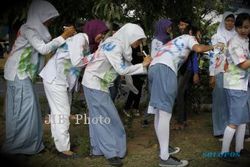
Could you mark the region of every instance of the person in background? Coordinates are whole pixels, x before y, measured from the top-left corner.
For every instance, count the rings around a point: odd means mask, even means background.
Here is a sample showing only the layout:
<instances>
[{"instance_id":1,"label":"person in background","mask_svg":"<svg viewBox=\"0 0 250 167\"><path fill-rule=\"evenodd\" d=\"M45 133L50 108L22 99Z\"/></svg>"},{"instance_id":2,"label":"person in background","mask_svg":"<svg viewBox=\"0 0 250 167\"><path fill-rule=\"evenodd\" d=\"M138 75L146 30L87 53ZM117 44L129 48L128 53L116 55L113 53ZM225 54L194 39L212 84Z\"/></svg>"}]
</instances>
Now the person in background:
<instances>
[{"instance_id":1,"label":"person in background","mask_svg":"<svg viewBox=\"0 0 250 167\"><path fill-rule=\"evenodd\" d=\"M226 126L227 126L228 120L228 114L226 100L226 96L225 91L223 87L223 82L224 68L226 60L226 50L215 50L211 52L210 53L210 60L209 73L210 77L209 81L210 85L213 89L212 98L212 112L213 130L213 134L214 136L219 138L219 140L222 140L224 131ZM233 13L231 12L225 12L217 30L216 34L213 35L211 40L212 44L215 44L219 42L224 44L227 45L228 41L236 34L234 25L235 21L235 17Z\"/></svg>"},{"instance_id":2,"label":"person in background","mask_svg":"<svg viewBox=\"0 0 250 167\"><path fill-rule=\"evenodd\" d=\"M103 39L104 39L105 35L108 31L109 30L104 21L96 19L94 19L86 22L83 28L83 32L87 34L89 39L89 41L90 53L94 53L97 50L100 43Z\"/></svg>"},{"instance_id":3,"label":"person in background","mask_svg":"<svg viewBox=\"0 0 250 167\"><path fill-rule=\"evenodd\" d=\"M153 39L151 43L151 54L152 58L154 58L160 48L169 41L171 40L172 22L168 19L161 19L157 21L155 25L155 30Z\"/></svg>"},{"instance_id":4,"label":"person in background","mask_svg":"<svg viewBox=\"0 0 250 167\"><path fill-rule=\"evenodd\" d=\"M192 51L185 62L180 68L178 72L178 91L176 101L176 109L175 107L176 113L176 118L177 122L174 126L175 131L176 130L183 130L187 125L187 101L186 97L187 91L191 88L192 84L198 84L199 80L199 70L198 59L198 55L196 52ZM201 42L197 36L198 29L196 27L192 27L192 32L188 32L191 33L189 34L195 36L197 41Z\"/></svg>"},{"instance_id":5,"label":"person in background","mask_svg":"<svg viewBox=\"0 0 250 167\"><path fill-rule=\"evenodd\" d=\"M119 84L120 86L121 77L119 74L115 80L114 79L113 85L112 83L109 89L112 101L115 102L115 100L118 94ZM112 25L112 35L114 35L120 28L120 26L118 24L114 23Z\"/></svg>"},{"instance_id":6,"label":"person in background","mask_svg":"<svg viewBox=\"0 0 250 167\"><path fill-rule=\"evenodd\" d=\"M132 76L133 84L137 91L138 92L134 92L130 90L124 107L123 112L127 117L131 117L131 113L138 117L139 116L140 116L139 106L142 92L142 90L145 78L145 73L144 75L140 74L142 75L134 75ZM133 65L144 62L143 61L143 59L145 55L142 52L143 49L146 52L148 52L148 48L146 44L144 45L145 46L141 45L136 48L132 48L132 60L131 62Z\"/></svg>"},{"instance_id":7,"label":"person in background","mask_svg":"<svg viewBox=\"0 0 250 167\"><path fill-rule=\"evenodd\" d=\"M8 154L35 154L40 152L44 149L43 140L42 142L43 134L42 121L41 112L34 88L34 82L38 73L42 66L41 64L43 56L54 51L65 43L65 39L75 34L75 30L74 27L67 27L60 36L51 41L51 36L48 30L48 26L52 24L55 17L60 15L53 5L46 1L42 0L36 0L31 3L28 12L27 21L20 28L15 42L11 52L5 64L4 73L4 77L7 81L6 106L6 137L1 151Z\"/></svg>"}]
</instances>

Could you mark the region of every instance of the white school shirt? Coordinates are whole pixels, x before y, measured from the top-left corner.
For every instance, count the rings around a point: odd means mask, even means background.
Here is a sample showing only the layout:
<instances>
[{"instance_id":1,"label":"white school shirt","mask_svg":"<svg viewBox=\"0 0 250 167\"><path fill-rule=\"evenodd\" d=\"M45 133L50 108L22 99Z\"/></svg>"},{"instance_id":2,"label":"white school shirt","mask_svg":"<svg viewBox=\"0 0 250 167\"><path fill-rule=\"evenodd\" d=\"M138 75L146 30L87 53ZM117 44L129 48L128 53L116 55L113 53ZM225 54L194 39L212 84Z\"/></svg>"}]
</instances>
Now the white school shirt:
<instances>
[{"instance_id":1,"label":"white school shirt","mask_svg":"<svg viewBox=\"0 0 250 167\"><path fill-rule=\"evenodd\" d=\"M225 72L224 68L226 61L226 54L225 56L226 49L222 50L218 49L214 49L214 51L209 51L210 62L209 66L209 70L210 76L214 76L222 72ZM227 41L221 36L217 34L215 34L214 36L213 34L211 41L213 46L214 45L218 43L223 43L226 47L227 45Z\"/></svg>"},{"instance_id":2,"label":"white school shirt","mask_svg":"<svg viewBox=\"0 0 250 167\"><path fill-rule=\"evenodd\" d=\"M198 43L195 37L190 35L185 35L182 35L170 41L162 47L160 49L156 55L153 59L150 65L150 66L154 65L158 63L164 64L171 68L175 73L177 76L178 71L181 66L186 60L194 45L198 44Z\"/></svg>"},{"instance_id":3,"label":"white school shirt","mask_svg":"<svg viewBox=\"0 0 250 167\"><path fill-rule=\"evenodd\" d=\"M71 37L66 40L65 44L58 48L56 52L43 69L39 75L47 82L51 84L53 82L56 84L60 85L64 85L69 88L70 91L74 86L80 73L80 68L77 67L82 67L84 66L84 62L83 58L89 54L89 49L88 36L83 33L79 33Z\"/></svg>"},{"instance_id":4,"label":"white school shirt","mask_svg":"<svg viewBox=\"0 0 250 167\"><path fill-rule=\"evenodd\" d=\"M157 39L156 38L152 40L151 45L151 57L154 58L159 50L163 45L163 43Z\"/></svg>"},{"instance_id":5,"label":"white school shirt","mask_svg":"<svg viewBox=\"0 0 250 167\"><path fill-rule=\"evenodd\" d=\"M129 75L144 74L148 71L144 68L142 63L134 65L133 65L129 62L125 60L122 54L123 50L121 41L119 41L115 39L106 39L105 43L102 43L99 47L97 51L93 54L93 58L88 64L85 69L84 75L83 78L82 83L85 87L97 90L100 90L108 93L109 91L108 87L109 88L111 84L117 76L118 74L121 75Z\"/></svg>"},{"instance_id":6,"label":"white school shirt","mask_svg":"<svg viewBox=\"0 0 250 167\"><path fill-rule=\"evenodd\" d=\"M225 72L224 75L224 88L236 90L242 90L247 91L249 75L248 70L244 70L238 67L239 64L249 59L250 58L249 51L249 44L248 40L250 39L245 39L241 38L237 33L229 42L228 47L228 51L226 55L227 56L228 68Z\"/></svg>"},{"instance_id":7,"label":"white school shirt","mask_svg":"<svg viewBox=\"0 0 250 167\"><path fill-rule=\"evenodd\" d=\"M4 71L4 77L5 79L10 81L14 81L15 76L17 75L20 80L22 80L28 77L32 79L38 70L39 66L39 54L45 55L48 54L56 49L60 46L65 42L64 38L60 36L54 39L46 44L35 30L26 26L22 26L19 32L16 40L12 50L5 64ZM33 66L34 68L30 68L28 67ZM33 69L37 67L37 70Z\"/></svg>"}]
</instances>

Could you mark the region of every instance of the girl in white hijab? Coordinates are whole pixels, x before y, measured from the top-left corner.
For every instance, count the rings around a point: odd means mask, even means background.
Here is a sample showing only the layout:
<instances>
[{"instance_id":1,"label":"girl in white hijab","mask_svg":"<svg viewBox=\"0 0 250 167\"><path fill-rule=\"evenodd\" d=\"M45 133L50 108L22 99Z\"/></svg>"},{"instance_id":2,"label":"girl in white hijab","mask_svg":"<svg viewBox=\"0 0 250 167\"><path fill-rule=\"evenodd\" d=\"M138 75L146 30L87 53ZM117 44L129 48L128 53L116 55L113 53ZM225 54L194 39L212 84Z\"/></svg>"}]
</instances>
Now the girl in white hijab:
<instances>
[{"instance_id":1,"label":"girl in white hijab","mask_svg":"<svg viewBox=\"0 0 250 167\"><path fill-rule=\"evenodd\" d=\"M43 134L41 113L36 95L34 89L32 81L34 81L41 66L41 56L49 53L55 50L65 42L65 39L73 35L75 32L73 26L65 30L62 35L54 39L50 42L51 37L47 27L51 24L52 19L60 15L58 12L49 2L41 0L36 0L31 3L26 23L22 25L18 33L18 35L4 69L4 76L7 81L7 88L6 99L7 103L6 108L6 137L2 149L3 152L11 154L36 154L45 148L42 141Z\"/></svg>"},{"instance_id":2,"label":"girl in white hijab","mask_svg":"<svg viewBox=\"0 0 250 167\"><path fill-rule=\"evenodd\" d=\"M134 65L131 64L132 56L132 47L135 48L142 42L141 40L146 37L142 28L135 24L127 23L121 28L111 37L107 38L99 47L97 51L94 53L93 58L86 67L82 83L84 88L84 92L89 111L89 119L90 117L89 129L91 145L91 154L96 155L104 155L108 160L110 164L115 166L122 165L121 159L126 155L126 136L124 128L116 108L111 99L108 89L110 85L118 75L132 75L146 73L147 69L146 68L149 64L152 58L146 57L142 63Z\"/></svg>"},{"instance_id":3,"label":"girl in white hijab","mask_svg":"<svg viewBox=\"0 0 250 167\"><path fill-rule=\"evenodd\" d=\"M222 50L215 49L214 52L210 52L210 65L209 69L210 73L210 83L213 88L214 86L213 93L212 113L213 127L213 135L217 137L221 138L224 132L224 130L227 124L227 120L228 116L227 114L226 103L225 104L226 99L224 90L223 85L223 80L224 68L226 60L225 50L226 49ZM235 18L234 14L231 12L226 12L223 14L223 18L219 26L215 35L213 35L211 41L213 45L219 43L223 43L226 47L228 42L235 34L236 34L234 26Z\"/></svg>"}]
</instances>

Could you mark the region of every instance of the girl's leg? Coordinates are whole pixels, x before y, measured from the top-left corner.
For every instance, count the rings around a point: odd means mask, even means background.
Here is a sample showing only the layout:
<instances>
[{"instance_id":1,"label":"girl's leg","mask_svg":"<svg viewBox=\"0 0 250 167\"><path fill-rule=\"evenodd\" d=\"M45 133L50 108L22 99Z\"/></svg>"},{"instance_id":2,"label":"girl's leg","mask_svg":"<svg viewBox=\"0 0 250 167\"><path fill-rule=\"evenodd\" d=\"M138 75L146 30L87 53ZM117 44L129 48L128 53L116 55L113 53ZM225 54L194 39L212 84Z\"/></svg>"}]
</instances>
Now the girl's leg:
<instances>
[{"instance_id":1,"label":"girl's leg","mask_svg":"<svg viewBox=\"0 0 250 167\"><path fill-rule=\"evenodd\" d=\"M246 124L242 124L238 126L236 132L236 145L235 150L236 152L240 152L244 147L244 139L246 127Z\"/></svg>"},{"instance_id":2,"label":"girl's leg","mask_svg":"<svg viewBox=\"0 0 250 167\"><path fill-rule=\"evenodd\" d=\"M160 146L160 156L162 160L167 160L169 157L169 128L171 116L172 114L162 110L159 110L159 115L157 131L158 134L157 135Z\"/></svg>"},{"instance_id":3,"label":"girl's leg","mask_svg":"<svg viewBox=\"0 0 250 167\"><path fill-rule=\"evenodd\" d=\"M232 139L235 133L237 126L235 125L229 124L231 125L228 125L225 129L223 138L222 149L221 153L229 152L230 147Z\"/></svg>"},{"instance_id":4,"label":"girl's leg","mask_svg":"<svg viewBox=\"0 0 250 167\"><path fill-rule=\"evenodd\" d=\"M154 124L155 132L158 139L158 131L159 117L159 112L156 112L154 118Z\"/></svg>"},{"instance_id":5,"label":"girl's leg","mask_svg":"<svg viewBox=\"0 0 250 167\"><path fill-rule=\"evenodd\" d=\"M44 85L46 96L48 100L51 110L51 128L52 136L53 136L56 148L59 152L68 153L66 152L70 150L70 136L68 131L69 127L70 106L69 102L67 89L66 87L53 84L51 84L44 82Z\"/></svg>"}]
</instances>

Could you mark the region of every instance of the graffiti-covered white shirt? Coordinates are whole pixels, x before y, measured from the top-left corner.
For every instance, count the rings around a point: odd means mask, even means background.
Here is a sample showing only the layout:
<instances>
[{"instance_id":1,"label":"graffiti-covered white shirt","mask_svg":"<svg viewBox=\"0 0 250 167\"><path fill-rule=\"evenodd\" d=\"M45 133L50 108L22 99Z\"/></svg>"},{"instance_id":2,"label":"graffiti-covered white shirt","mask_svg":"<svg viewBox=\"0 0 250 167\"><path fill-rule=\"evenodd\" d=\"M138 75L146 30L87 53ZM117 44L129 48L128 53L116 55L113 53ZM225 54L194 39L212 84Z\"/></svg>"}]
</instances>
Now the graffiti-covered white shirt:
<instances>
[{"instance_id":1,"label":"graffiti-covered white shirt","mask_svg":"<svg viewBox=\"0 0 250 167\"><path fill-rule=\"evenodd\" d=\"M85 87L97 90L106 91L104 92L109 92L108 89L118 74L121 75L133 75L137 74L146 73L146 68L144 68L142 63L134 65L124 59L123 54L122 41L116 40L113 38L108 38L104 43L100 44L99 48L98 49L93 55L92 59L90 60L89 61L87 66L86 66L83 78L82 83Z\"/></svg>"},{"instance_id":2,"label":"graffiti-covered white shirt","mask_svg":"<svg viewBox=\"0 0 250 167\"><path fill-rule=\"evenodd\" d=\"M17 38L14 45L9 57L8 58L5 64L4 73L5 80L14 81L16 74L18 78L22 80L28 77L32 79L32 80L36 77L37 73L41 67L41 61L40 61L43 56L40 55L43 55L48 54L55 50L59 47L64 43L65 43L65 40L60 36L47 43L45 43L42 39L42 38L35 30L24 25L20 29L18 33Z\"/></svg>"},{"instance_id":3,"label":"graffiti-covered white shirt","mask_svg":"<svg viewBox=\"0 0 250 167\"><path fill-rule=\"evenodd\" d=\"M157 39L153 39L151 43L151 57L154 58L159 50L163 45L163 43Z\"/></svg>"},{"instance_id":4,"label":"graffiti-covered white shirt","mask_svg":"<svg viewBox=\"0 0 250 167\"><path fill-rule=\"evenodd\" d=\"M210 76L214 76L222 72L225 72L224 69L225 64L226 60L226 54L225 56L226 49L222 50L218 49L214 49L213 51L209 51L210 62L209 66L209 70ZM226 39L222 38L224 37L217 34L215 34L214 36L213 34L211 41L213 46L214 45L218 43L224 43L226 47L227 43Z\"/></svg>"},{"instance_id":5,"label":"graffiti-covered white shirt","mask_svg":"<svg viewBox=\"0 0 250 167\"><path fill-rule=\"evenodd\" d=\"M242 90L247 91L249 74L248 75L248 70L244 70L238 67L239 64L244 62L245 61L250 58L249 51L249 45L248 40L250 39L245 39L241 38L237 33L229 42L228 46L228 50L226 55L227 57L228 67L224 74L224 88L236 90Z\"/></svg>"},{"instance_id":6,"label":"graffiti-covered white shirt","mask_svg":"<svg viewBox=\"0 0 250 167\"><path fill-rule=\"evenodd\" d=\"M83 67L85 64L85 59L89 54L89 47L88 38L86 34L82 33L79 33L67 39L65 44L58 48L56 52L53 56L48 62L39 75L47 82L51 84L54 80L55 84L67 86L70 90L75 86L76 80L80 73L80 67Z\"/></svg>"},{"instance_id":7,"label":"graffiti-covered white shirt","mask_svg":"<svg viewBox=\"0 0 250 167\"><path fill-rule=\"evenodd\" d=\"M194 36L186 35L182 35L170 41L166 44L161 47L154 58L153 59L150 65L150 66L154 65L158 63L164 64L170 67L176 74L177 76L177 73L182 64L184 63L192 49L193 46L198 43Z\"/></svg>"}]
</instances>

